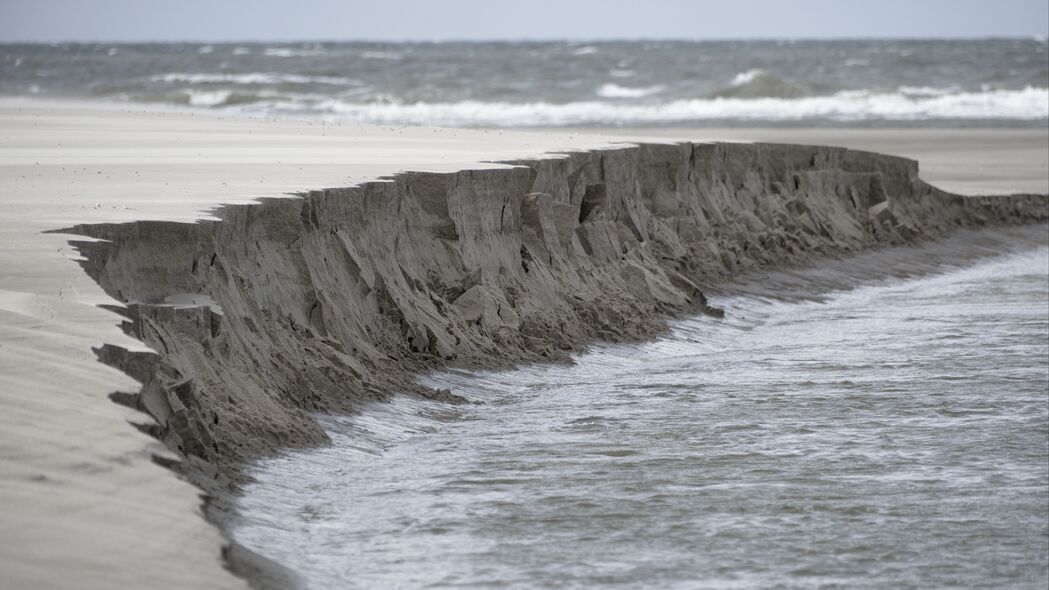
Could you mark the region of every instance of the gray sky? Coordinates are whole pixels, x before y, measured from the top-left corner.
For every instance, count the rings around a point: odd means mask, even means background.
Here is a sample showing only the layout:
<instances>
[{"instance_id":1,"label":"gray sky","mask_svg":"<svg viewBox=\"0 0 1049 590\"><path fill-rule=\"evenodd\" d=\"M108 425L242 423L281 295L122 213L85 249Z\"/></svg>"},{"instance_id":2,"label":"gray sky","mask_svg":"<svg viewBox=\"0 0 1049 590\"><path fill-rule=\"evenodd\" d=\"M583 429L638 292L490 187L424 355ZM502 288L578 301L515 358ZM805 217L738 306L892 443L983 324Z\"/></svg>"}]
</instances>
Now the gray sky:
<instances>
[{"instance_id":1,"label":"gray sky","mask_svg":"<svg viewBox=\"0 0 1049 590\"><path fill-rule=\"evenodd\" d=\"M1049 0L483 0L145 0L0 0L0 42L27 41L156 41L337 40L564 39L652 39L910 37L1045 36L1049 31Z\"/></svg>"}]
</instances>

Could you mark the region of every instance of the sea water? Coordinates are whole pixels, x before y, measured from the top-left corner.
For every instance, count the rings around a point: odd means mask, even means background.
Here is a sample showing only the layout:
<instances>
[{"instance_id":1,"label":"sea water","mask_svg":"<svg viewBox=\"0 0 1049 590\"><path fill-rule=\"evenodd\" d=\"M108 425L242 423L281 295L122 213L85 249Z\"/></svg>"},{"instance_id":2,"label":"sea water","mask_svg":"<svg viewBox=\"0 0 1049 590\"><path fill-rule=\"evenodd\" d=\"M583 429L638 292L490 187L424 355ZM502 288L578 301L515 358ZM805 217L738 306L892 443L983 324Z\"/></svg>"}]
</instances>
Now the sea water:
<instances>
[{"instance_id":1,"label":"sea water","mask_svg":"<svg viewBox=\"0 0 1049 590\"><path fill-rule=\"evenodd\" d=\"M428 385L448 388L474 402L456 407L399 395L351 417L321 417L334 442L330 448L293 452L256 464L232 528L234 539L295 571L307 588L826 588L928 588L933 587L1046 588L1049 572L1049 232L1043 227L964 233L929 247L889 249L804 270L751 277L710 296L725 318L697 317L674 321L667 336L646 344L596 346L569 365L530 365L503 372L446 371L423 378Z\"/></svg>"},{"instance_id":2,"label":"sea water","mask_svg":"<svg viewBox=\"0 0 1049 590\"><path fill-rule=\"evenodd\" d=\"M312 117L351 122L495 127L562 126L679 126L726 125L1022 126L1044 128L1049 116L1049 44L1045 38L949 40L727 41L490 42L396 43L197 43L0 45L0 95L59 97L172 105L246 115Z\"/></svg>"}]
</instances>

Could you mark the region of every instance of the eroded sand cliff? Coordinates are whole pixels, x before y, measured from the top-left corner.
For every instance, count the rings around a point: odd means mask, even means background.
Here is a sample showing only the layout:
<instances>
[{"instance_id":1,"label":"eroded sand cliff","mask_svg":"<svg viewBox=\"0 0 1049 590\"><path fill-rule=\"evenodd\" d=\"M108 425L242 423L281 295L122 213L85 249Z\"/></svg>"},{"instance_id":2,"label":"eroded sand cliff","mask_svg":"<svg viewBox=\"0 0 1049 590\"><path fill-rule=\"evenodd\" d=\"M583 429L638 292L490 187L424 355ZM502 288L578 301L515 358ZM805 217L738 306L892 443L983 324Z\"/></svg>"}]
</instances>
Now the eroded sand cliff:
<instances>
[{"instance_id":1,"label":"eroded sand cliff","mask_svg":"<svg viewBox=\"0 0 1049 590\"><path fill-rule=\"evenodd\" d=\"M384 181L219 209L218 220L195 223L155 222L83 225L62 231L103 240L76 242L86 270L111 296L127 304L126 330L159 353L132 353L106 345L98 356L144 383L140 391L115 392L114 400L148 413L157 422L140 426L184 457L175 467L210 492L230 490L243 480L243 462L281 448L323 444L327 439L311 412L352 412L358 404L402 391L459 402L454 392L428 390L413 383L416 374L446 364L492 367L520 361L561 361L590 342L648 338L663 329L665 316L680 313L720 313L706 305L704 286L756 268L799 264L812 257L841 255L880 245L910 243L940 236L960 226L1049 219L1049 201L1042 195L976 198L948 194L921 181L915 161L847 149L773 144L685 143L630 146L513 163L516 167L446 173L405 173Z\"/></svg>"}]
</instances>

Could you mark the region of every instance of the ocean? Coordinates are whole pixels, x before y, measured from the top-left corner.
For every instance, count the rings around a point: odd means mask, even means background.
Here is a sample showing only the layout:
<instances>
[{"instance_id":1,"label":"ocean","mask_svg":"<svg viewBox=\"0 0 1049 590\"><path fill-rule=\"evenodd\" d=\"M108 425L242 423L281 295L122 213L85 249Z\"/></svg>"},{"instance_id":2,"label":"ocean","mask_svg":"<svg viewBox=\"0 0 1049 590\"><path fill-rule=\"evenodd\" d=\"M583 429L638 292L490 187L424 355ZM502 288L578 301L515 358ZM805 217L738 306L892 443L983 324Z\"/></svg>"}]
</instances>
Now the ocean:
<instances>
[{"instance_id":1,"label":"ocean","mask_svg":"<svg viewBox=\"0 0 1049 590\"><path fill-rule=\"evenodd\" d=\"M349 417L320 417L334 445L289 453L256 463L230 528L236 541L294 570L305 588L947 588L1045 588L1049 578L1049 315L1049 235L1043 226L963 232L931 245L880 250L816 267L749 277L711 293L711 302L726 309L723 320L704 316L675 320L666 337L644 344L594 346L571 365L529 365L502 372L450 371L425 376L424 384L448 388L476 403L456 407L400 396Z\"/></svg>"},{"instance_id":2,"label":"ocean","mask_svg":"<svg viewBox=\"0 0 1049 590\"><path fill-rule=\"evenodd\" d=\"M914 126L922 127L983 126L1045 127L1049 118L1049 45L1045 38L965 40L715 41L338 43L104 44L0 45L0 95L103 100L205 109L243 115L313 117L364 123L481 127L575 127L787 125Z\"/></svg>"}]
</instances>

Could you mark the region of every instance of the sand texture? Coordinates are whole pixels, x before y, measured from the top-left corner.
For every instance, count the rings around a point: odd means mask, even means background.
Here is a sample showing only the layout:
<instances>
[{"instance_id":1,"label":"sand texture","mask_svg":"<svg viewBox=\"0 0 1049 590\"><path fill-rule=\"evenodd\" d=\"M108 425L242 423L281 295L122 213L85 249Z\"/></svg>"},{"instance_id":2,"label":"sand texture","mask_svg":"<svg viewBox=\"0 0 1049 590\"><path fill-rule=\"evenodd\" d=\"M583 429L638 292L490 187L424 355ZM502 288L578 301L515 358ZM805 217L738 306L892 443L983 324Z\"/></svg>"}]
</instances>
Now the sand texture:
<instances>
[{"instance_id":1,"label":"sand texture","mask_svg":"<svg viewBox=\"0 0 1049 590\"><path fill-rule=\"evenodd\" d=\"M401 391L457 402L457 395L414 385L415 374L446 365L495 367L522 361L563 361L590 342L647 338L664 329L667 314L720 312L705 305L704 287L746 271L797 264L874 247L937 238L960 226L1044 221L1049 215L1046 196L960 197L922 182L912 160L838 148L747 143L611 143L611 138L420 129L405 130L234 120L182 113L128 113L111 107L1 102L0 216L0 435L2 443L0 585L7 587L238 587L243 583L223 570L221 533L194 512L221 519L222 495L243 481L243 462L281 448L322 444L327 440L311 412L352 412L359 404ZM219 498L209 509L200 504L200 487ZM236 558L235 567L266 566L256 560ZM299 198L252 199L300 190ZM273 580L279 567L252 578ZM535 159L558 148L572 152Z\"/></svg>"},{"instance_id":2,"label":"sand texture","mask_svg":"<svg viewBox=\"0 0 1049 590\"><path fill-rule=\"evenodd\" d=\"M697 131L702 136L727 141L753 141L837 146L905 157L920 162L922 179L944 190L963 195L1004 195L1020 193L1049 194L1049 132L1045 129L878 129L850 129L828 128L806 129L779 128L774 129L732 128L684 131L680 129L608 129L599 132L618 138L634 136L650 141L659 138L665 140L695 140Z\"/></svg>"}]
</instances>

